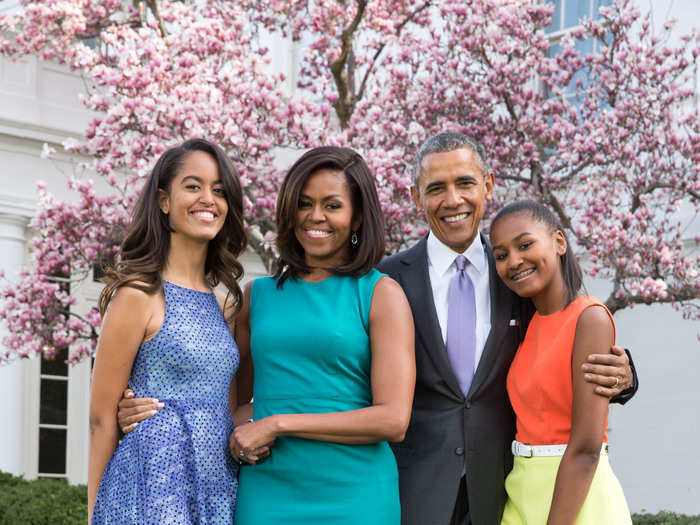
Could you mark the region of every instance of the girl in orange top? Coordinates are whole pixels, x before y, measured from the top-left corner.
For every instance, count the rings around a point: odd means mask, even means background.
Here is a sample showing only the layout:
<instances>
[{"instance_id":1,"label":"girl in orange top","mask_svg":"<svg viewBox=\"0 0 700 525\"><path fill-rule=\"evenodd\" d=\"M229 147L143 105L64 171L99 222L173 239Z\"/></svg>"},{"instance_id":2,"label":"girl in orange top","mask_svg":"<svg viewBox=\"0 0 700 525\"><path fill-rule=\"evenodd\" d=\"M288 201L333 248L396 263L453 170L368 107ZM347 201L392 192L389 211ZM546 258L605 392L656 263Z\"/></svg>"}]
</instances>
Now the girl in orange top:
<instances>
[{"instance_id":1,"label":"girl in orange top","mask_svg":"<svg viewBox=\"0 0 700 525\"><path fill-rule=\"evenodd\" d=\"M507 377L507 390L516 415L516 439L513 443L514 466L506 481L508 497L501 525L631 524L630 514L621 488L608 462L605 430L607 426L608 398L595 394L593 385L584 381L582 373L575 373L592 353L608 353L615 340L615 329L611 314L596 298L580 294L583 275L554 213L535 201L521 201L502 208L493 220L490 233L498 275L518 295L531 298L537 310L513 361Z\"/></svg>"}]
</instances>

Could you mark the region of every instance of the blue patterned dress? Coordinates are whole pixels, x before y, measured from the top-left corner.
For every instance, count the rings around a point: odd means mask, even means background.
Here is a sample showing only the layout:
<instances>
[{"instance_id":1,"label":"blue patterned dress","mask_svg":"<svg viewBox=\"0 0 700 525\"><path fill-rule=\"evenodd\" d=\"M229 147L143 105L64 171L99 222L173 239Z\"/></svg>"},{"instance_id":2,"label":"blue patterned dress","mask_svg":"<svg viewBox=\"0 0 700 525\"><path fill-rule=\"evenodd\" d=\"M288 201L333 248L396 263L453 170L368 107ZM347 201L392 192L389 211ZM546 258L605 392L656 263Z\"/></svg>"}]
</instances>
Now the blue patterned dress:
<instances>
[{"instance_id":1,"label":"blue patterned dress","mask_svg":"<svg viewBox=\"0 0 700 525\"><path fill-rule=\"evenodd\" d=\"M156 415L142 422L121 441L105 470L99 489L93 515L93 524L185 524L232 523L236 499L238 466L228 452L228 440L233 428L228 405L229 384L238 367L239 353L214 294L180 287L164 281L164 292L166 305L164 322L156 336L141 345L134 362L129 384L137 397L156 397L166 405Z\"/></svg>"}]
</instances>

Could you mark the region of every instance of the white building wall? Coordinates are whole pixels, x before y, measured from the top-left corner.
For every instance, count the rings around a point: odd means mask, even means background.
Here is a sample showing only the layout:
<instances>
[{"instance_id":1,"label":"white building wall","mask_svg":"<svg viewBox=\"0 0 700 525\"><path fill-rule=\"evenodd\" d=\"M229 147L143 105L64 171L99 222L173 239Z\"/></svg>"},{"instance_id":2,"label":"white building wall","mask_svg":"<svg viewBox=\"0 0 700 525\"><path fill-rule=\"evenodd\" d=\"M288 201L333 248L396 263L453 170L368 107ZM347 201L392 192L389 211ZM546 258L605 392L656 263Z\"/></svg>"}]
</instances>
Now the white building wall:
<instances>
[{"instance_id":1,"label":"white building wall","mask_svg":"<svg viewBox=\"0 0 700 525\"><path fill-rule=\"evenodd\" d=\"M654 305L622 310L615 314L618 344L631 350L640 381L640 389L634 398L625 406L611 405L609 424L610 460L625 493L632 512L670 510L695 515L700 514L700 484L697 477L700 472L700 456L694 452L700 431L700 382L697 375L700 370L700 349L698 343L700 321L686 321L669 305ZM595 282L588 285L588 292L600 298L607 298L608 283Z\"/></svg>"}]
</instances>

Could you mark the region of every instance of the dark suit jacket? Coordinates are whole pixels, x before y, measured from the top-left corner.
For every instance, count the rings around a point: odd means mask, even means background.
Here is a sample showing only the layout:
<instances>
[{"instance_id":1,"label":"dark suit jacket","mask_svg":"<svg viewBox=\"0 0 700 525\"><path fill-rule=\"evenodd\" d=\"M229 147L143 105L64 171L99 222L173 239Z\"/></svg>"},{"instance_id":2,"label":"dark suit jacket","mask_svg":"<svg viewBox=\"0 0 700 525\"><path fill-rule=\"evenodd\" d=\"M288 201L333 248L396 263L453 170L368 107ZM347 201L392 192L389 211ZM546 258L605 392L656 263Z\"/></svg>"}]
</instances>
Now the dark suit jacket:
<instances>
[{"instance_id":1,"label":"dark suit jacket","mask_svg":"<svg viewBox=\"0 0 700 525\"><path fill-rule=\"evenodd\" d=\"M523 301L506 287L496 273L490 245L482 238L489 261L491 304L491 330L467 396L463 395L449 363L434 304L427 263L427 237L411 248L382 261L378 268L401 284L411 306L416 330L415 348L417 371L416 388L411 421L404 441L393 445L398 465L403 525L449 525L457 495L465 455L470 514L474 525L499 525L506 498L503 481L513 465L510 445L515 434L515 418L506 393L505 380L511 362L534 310L530 301Z\"/></svg>"}]
</instances>

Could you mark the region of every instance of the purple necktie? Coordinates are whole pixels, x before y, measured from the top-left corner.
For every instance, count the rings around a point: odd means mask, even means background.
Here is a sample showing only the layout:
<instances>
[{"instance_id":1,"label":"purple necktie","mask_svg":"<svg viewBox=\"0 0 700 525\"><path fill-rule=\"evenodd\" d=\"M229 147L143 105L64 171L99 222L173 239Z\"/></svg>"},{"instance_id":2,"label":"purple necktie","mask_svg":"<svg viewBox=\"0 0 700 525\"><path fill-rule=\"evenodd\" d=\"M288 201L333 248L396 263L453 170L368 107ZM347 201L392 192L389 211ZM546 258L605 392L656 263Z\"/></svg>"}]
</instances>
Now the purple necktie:
<instances>
[{"instance_id":1,"label":"purple necktie","mask_svg":"<svg viewBox=\"0 0 700 525\"><path fill-rule=\"evenodd\" d=\"M467 395L473 378L475 358L476 334L476 310L474 288L472 281L466 271L469 261L462 255L458 255L455 259L457 271L450 281L448 292L447 340L446 345L448 358L463 394Z\"/></svg>"}]
</instances>

